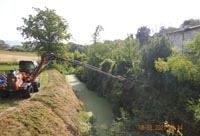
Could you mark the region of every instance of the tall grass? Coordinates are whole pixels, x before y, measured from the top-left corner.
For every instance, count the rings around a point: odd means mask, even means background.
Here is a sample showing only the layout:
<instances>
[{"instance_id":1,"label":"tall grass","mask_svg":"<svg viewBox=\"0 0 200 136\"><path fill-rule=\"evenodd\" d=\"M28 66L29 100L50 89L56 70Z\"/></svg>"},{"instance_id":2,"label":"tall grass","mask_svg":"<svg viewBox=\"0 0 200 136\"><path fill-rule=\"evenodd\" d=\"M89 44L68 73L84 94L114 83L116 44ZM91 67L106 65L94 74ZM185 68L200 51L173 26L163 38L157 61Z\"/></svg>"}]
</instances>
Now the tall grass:
<instances>
[{"instance_id":1,"label":"tall grass","mask_svg":"<svg viewBox=\"0 0 200 136\"><path fill-rule=\"evenodd\" d=\"M40 89L42 89L45 85L47 82L47 74L44 72L43 72L39 75L40 81Z\"/></svg>"}]
</instances>

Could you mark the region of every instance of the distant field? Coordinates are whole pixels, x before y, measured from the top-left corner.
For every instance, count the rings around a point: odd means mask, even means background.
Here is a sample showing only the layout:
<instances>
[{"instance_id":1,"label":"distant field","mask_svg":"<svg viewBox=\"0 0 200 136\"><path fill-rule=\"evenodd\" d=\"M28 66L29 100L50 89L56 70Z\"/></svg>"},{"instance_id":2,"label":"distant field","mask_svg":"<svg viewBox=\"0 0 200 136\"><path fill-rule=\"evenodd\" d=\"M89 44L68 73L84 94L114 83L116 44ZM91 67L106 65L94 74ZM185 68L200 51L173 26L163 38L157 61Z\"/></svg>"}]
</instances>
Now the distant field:
<instances>
[{"instance_id":1,"label":"distant field","mask_svg":"<svg viewBox=\"0 0 200 136\"><path fill-rule=\"evenodd\" d=\"M2 65L4 66L0 66L0 71L6 71L10 70L19 69L18 65L14 65L10 66Z\"/></svg>"},{"instance_id":2,"label":"distant field","mask_svg":"<svg viewBox=\"0 0 200 136\"><path fill-rule=\"evenodd\" d=\"M20 52L12 51L8 51L0 50L0 54L12 55L21 56L30 56L35 57L38 55L36 53L28 52Z\"/></svg>"},{"instance_id":3,"label":"distant field","mask_svg":"<svg viewBox=\"0 0 200 136\"><path fill-rule=\"evenodd\" d=\"M22 52L6 51L0 50L0 71L6 71L16 69L18 69L18 62L21 60L33 60L38 61L39 59L39 57L37 57L36 53Z\"/></svg>"},{"instance_id":4,"label":"distant field","mask_svg":"<svg viewBox=\"0 0 200 136\"><path fill-rule=\"evenodd\" d=\"M18 64L20 62L16 61L0 61L0 69L1 73L3 70L4 72L7 71L17 69L19 69Z\"/></svg>"},{"instance_id":5,"label":"distant field","mask_svg":"<svg viewBox=\"0 0 200 136\"><path fill-rule=\"evenodd\" d=\"M28 60L37 60L35 61L39 60L39 57L35 54L37 53L23 52L18 52L8 51L4 51L0 50L0 62L5 61L13 61Z\"/></svg>"}]
</instances>

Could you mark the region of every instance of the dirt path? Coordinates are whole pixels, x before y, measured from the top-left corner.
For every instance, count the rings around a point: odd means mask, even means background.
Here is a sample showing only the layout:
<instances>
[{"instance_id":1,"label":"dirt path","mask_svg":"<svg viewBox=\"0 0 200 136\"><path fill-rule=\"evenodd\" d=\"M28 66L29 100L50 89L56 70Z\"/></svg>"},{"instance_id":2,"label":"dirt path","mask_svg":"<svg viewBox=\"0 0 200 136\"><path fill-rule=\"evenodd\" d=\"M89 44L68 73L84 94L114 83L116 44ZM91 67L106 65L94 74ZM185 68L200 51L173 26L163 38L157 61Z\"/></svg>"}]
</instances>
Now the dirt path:
<instances>
[{"instance_id":1,"label":"dirt path","mask_svg":"<svg viewBox=\"0 0 200 136\"><path fill-rule=\"evenodd\" d=\"M36 57L32 56L26 56L14 55L0 54L0 61L14 61L27 60L35 60L35 61L39 60L39 57L35 56Z\"/></svg>"}]
</instances>

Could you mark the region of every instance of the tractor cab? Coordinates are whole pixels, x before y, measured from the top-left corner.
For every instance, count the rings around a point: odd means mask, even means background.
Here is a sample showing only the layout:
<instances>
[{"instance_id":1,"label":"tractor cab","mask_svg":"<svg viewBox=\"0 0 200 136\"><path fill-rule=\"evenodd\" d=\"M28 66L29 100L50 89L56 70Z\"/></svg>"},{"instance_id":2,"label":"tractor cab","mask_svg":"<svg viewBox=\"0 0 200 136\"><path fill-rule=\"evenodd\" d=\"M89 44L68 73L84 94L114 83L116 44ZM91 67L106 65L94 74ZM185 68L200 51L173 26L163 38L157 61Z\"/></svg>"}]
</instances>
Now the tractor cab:
<instances>
[{"instance_id":1,"label":"tractor cab","mask_svg":"<svg viewBox=\"0 0 200 136\"><path fill-rule=\"evenodd\" d=\"M33 72L34 72L34 70L38 67L38 63L35 61L20 61L19 64L19 70L20 72L24 72L30 74Z\"/></svg>"}]
</instances>

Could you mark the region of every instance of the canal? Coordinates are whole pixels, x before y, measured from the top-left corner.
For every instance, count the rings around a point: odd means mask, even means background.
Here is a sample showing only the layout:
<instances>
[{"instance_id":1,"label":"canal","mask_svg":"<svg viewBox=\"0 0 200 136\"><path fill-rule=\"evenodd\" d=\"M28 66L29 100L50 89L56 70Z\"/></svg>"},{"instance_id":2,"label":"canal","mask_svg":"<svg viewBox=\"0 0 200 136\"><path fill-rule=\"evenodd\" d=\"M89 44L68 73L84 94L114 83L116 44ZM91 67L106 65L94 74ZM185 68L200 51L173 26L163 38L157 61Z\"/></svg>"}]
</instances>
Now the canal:
<instances>
[{"instance_id":1,"label":"canal","mask_svg":"<svg viewBox=\"0 0 200 136\"><path fill-rule=\"evenodd\" d=\"M100 136L102 132L99 128L101 128L102 125L106 125L109 126L112 122L114 116L112 111L112 107L110 103L104 98L99 96L95 92L88 89L84 83L80 82L78 78L74 75L67 75L66 77L68 82L79 98L83 103L84 108L86 112L92 112L96 120L95 125L98 134L99 132Z\"/></svg>"}]
</instances>

